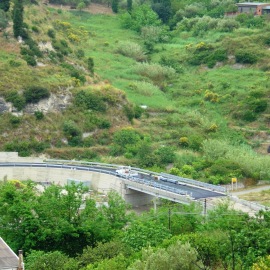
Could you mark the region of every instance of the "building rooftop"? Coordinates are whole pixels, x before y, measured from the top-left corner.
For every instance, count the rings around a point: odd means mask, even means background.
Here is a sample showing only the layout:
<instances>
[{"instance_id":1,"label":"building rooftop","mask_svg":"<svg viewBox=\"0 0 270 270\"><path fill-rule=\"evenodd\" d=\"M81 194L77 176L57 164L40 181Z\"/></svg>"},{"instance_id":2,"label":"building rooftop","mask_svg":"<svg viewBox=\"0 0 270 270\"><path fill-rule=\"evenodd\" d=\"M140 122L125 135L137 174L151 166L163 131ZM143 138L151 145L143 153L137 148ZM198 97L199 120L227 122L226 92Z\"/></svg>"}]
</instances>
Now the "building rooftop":
<instances>
[{"instance_id":1,"label":"building rooftop","mask_svg":"<svg viewBox=\"0 0 270 270\"><path fill-rule=\"evenodd\" d=\"M243 2L241 3L236 3L237 6L256 6L254 7L261 5L265 5L269 4L270 5L269 3L255 2Z\"/></svg>"},{"instance_id":2,"label":"building rooftop","mask_svg":"<svg viewBox=\"0 0 270 270\"><path fill-rule=\"evenodd\" d=\"M17 269L18 267L19 259L18 257L5 242L0 236L0 270L10 270Z\"/></svg>"}]
</instances>

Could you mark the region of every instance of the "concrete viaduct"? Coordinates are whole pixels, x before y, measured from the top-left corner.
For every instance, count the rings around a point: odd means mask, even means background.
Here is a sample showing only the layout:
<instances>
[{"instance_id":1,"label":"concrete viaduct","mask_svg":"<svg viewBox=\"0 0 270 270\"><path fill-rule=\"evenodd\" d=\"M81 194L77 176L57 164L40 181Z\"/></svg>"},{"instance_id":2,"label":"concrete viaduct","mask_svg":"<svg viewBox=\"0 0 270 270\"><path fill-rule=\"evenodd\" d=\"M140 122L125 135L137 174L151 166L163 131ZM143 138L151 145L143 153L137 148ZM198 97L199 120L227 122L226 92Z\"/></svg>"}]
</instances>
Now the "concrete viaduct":
<instances>
[{"instance_id":1,"label":"concrete viaduct","mask_svg":"<svg viewBox=\"0 0 270 270\"><path fill-rule=\"evenodd\" d=\"M189 204L194 201L204 198L225 196L225 189L217 186L211 185L190 179L182 178L170 175L160 174L166 181L160 181L152 177L153 172L143 170L136 168L132 168L138 172L139 177L121 177L117 176L116 171L117 165L74 161L44 160L37 158L20 158L16 152L0 152L0 179L10 179L25 180L30 179L37 182L44 183L48 182L57 184L64 185L71 181L88 183L92 189L105 194L112 190L116 191L130 204L134 206L139 206L148 204L156 201L155 198L162 198L185 204Z\"/></svg>"}]
</instances>

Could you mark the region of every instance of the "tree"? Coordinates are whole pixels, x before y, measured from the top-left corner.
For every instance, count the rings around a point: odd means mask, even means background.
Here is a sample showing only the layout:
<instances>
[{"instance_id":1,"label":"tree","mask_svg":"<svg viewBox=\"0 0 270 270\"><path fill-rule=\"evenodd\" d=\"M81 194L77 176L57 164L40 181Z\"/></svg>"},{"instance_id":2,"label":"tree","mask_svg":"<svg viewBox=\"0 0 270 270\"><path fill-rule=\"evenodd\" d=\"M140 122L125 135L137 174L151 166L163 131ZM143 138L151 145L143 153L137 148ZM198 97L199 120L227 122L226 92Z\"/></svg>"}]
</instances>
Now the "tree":
<instances>
[{"instance_id":1,"label":"tree","mask_svg":"<svg viewBox=\"0 0 270 270\"><path fill-rule=\"evenodd\" d=\"M204 269L202 262L198 259L198 255L195 249L188 243L183 244L179 241L165 249L159 249L155 252L151 247L143 251L142 255L142 259L137 261L128 269L131 270L168 270L166 269L175 270L179 270L177 269L186 270L195 270Z\"/></svg>"},{"instance_id":2,"label":"tree","mask_svg":"<svg viewBox=\"0 0 270 270\"><path fill-rule=\"evenodd\" d=\"M91 75L94 75L94 59L91 57L89 57L87 61L89 72L90 70Z\"/></svg>"},{"instance_id":3,"label":"tree","mask_svg":"<svg viewBox=\"0 0 270 270\"><path fill-rule=\"evenodd\" d=\"M113 241L112 241L104 243L100 242L96 244L98 245L94 247L87 246L83 251L82 255L79 256L80 266L87 266L88 264L92 264L100 262L105 259L110 259L115 257L122 253L123 254L128 255L127 250L127 246L123 243L117 240Z\"/></svg>"},{"instance_id":4,"label":"tree","mask_svg":"<svg viewBox=\"0 0 270 270\"><path fill-rule=\"evenodd\" d=\"M138 7L134 8L131 13L132 14L127 13L122 16L122 23L123 27L128 28L129 28L138 32L140 32L142 27L147 26L157 26L161 24L161 22L156 12L153 11L148 5L144 4Z\"/></svg>"},{"instance_id":5,"label":"tree","mask_svg":"<svg viewBox=\"0 0 270 270\"><path fill-rule=\"evenodd\" d=\"M137 251L141 250L142 247L153 246L153 247L158 245L162 243L163 240L169 238L171 235L167 228L164 225L154 221L148 220L141 220L143 221L138 220L133 222L130 225L126 230L123 237L123 241L134 250Z\"/></svg>"},{"instance_id":6,"label":"tree","mask_svg":"<svg viewBox=\"0 0 270 270\"><path fill-rule=\"evenodd\" d=\"M24 98L27 103L37 103L42 99L49 98L50 94L50 93L48 89L44 87L35 86L31 86L27 88L23 93Z\"/></svg>"},{"instance_id":7,"label":"tree","mask_svg":"<svg viewBox=\"0 0 270 270\"><path fill-rule=\"evenodd\" d=\"M1 215L0 224L0 234L9 244L13 250L17 250L22 249L27 251L34 246L40 235L36 232L39 230L40 222L35 216L35 214L32 210L36 203L36 200L33 188L33 185L29 182L23 183L19 181L0 182L0 217Z\"/></svg>"},{"instance_id":8,"label":"tree","mask_svg":"<svg viewBox=\"0 0 270 270\"><path fill-rule=\"evenodd\" d=\"M7 12L9 10L10 6L10 0L1 0L0 3L0 9L1 9L5 12Z\"/></svg>"},{"instance_id":9,"label":"tree","mask_svg":"<svg viewBox=\"0 0 270 270\"><path fill-rule=\"evenodd\" d=\"M133 0L127 0L127 10L130 14L132 10Z\"/></svg>"},{"instance_id":10,"label":"tree","mask_svg":"<svg viewBox=\"0 0 270 270\"><path fill-rule=\"evenodd\" d=\"M172 12L171 4L171 0L153 0L152 7L152 8L158 15L161 20L165 23L171 18Z\"/></svg>"},{"instance_id":11,"label":"tree","mask_svg":"<svg viewBox=\"0 0 270 270\"><path fill-rule=\"evenodd\" d=\"M78 10L79 8L80 12L86 7L86 4L83 2L79 2L81 3L78 3L77 8Z\"/></svg>"},{"instance_id":12,"label":"tree","mask_svg":"<svg viewBox=\"0 0 270 270\"><path fill-rule=\"evenodd\" d=\"M262 258L256 263L252 266L252 270L265 270L270 269L270 255L267 256Z\"/></svg>"},{"instance_id":13,"label":"tree","mask_svg":"<svg viewBox=\"0 0 270 270\"><path fill-rule=\"evenodd\" d=\"M112 10L114 13L118 13L119 0L112 0Z\"/></svg>"},{"instance_id":14,"label":"tree","mask_svg":"<svg viewBox=\"0 0 270 270\"><path fill-rule=\"evenodd\" d=\"M18 38L20 36L24 36L23 29L23 0L15 0L13 11L13 29L14 37Z\"/></svg>"},{"instance_id":15,"label":"tree","mask_svg":"<svg viewBox=\"0 0 270 270\"><path fill-rule=\"evenodd\" d=\"M3 10L0 9L0 30L4 29L6 28L8 24L8 20L6 14Z\"/></svg>"},{"instance_id":16,"label":"tree","mask_svg":"<svg viewBox=\"0 0 270 270\"><path fill-rule=\"evenodd\" d=\"M127 206L126 202L125 202L117 192L111 191L108 195L108 206L104 206L102 207L102 211L109 222L109 223L113 229L121 229L125 225L128 220L128 218L126 214Z\"/></svg>"},{"instance_id":17,"label":"tree","mask_svg":"<svg viewBox=\"0 0 270 270\"><path fill-rule=\"evenodd\" d=\"M43 270L74 270L79 269L78 264L75 259L72 259L62 253L58 251L50 252L46 253L42 251L36 251L32 250L30 254L27 254L26 261L26 268L30 270L38 270L36 269Z\"/></svg>"},{"instance_id":18,"label":"tree","mask_svg":"<svg viewBox=\"0 0 270 270\"><path fill-rule=\"evenodd\" d=\"M64 122L63 129L64 133L68 140L69 145L74 146L78 145L81 143L82 139L82 133L78 126L71 120L69 120Z\"/></svg>"}]
</instances>

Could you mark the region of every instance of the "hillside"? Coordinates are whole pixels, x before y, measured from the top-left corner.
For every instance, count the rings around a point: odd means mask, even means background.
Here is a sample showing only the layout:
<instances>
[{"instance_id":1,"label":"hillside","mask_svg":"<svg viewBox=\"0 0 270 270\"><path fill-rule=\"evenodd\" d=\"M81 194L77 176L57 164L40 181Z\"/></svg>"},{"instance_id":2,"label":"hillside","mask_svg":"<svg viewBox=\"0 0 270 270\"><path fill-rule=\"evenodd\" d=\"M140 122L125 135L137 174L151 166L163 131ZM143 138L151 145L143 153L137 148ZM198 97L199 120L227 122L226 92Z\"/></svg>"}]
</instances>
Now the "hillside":
<instances>
[{"instance_id":1,"label":"hillside","mask_svg":"<svg viewBox=\"0 0 270 270\"><path fill-rule=\"evenodd\" d=\"M104 7L101 14L96 14L99 6L90 6L82 10L71 10L67 7L25 3L24 8L24 26L27 36L22 43L13 37L11 11L6 12L9 23L0 35L0 70L1 74L0 89L0 128L1 132L0 147L1 151L18 151L22 156L33 155L44 155L52 158L96 160L106 162L130 164L160 171L168 170L172 173L217 184L229 183L232 177L238 177L248 184L270 177L268 149L269 139L269 50L269 17L254 17L241 14L233 18L214 17L208 12L187 16L188 9L184 7L175 16L170 28L160 21L155 13L147 6L139 6L130 13L114 14ZM138 20L141 11L146 13L149 20Z\"/></svg>"}]
</instances>

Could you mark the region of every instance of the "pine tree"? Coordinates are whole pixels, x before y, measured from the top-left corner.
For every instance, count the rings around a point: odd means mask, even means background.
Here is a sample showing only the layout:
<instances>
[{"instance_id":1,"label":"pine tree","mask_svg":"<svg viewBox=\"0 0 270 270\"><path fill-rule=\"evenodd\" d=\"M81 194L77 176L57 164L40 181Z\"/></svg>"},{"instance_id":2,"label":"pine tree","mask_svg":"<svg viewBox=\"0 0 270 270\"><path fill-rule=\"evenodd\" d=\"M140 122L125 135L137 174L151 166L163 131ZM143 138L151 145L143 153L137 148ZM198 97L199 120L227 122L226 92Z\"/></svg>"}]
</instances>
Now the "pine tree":
<instances>
[{"instance_id":1,"label":"pine tree","mask_svg":"<svg viewBox=\"0 0 270 270\"><path fill-rule=\"evenodd\" d=\"M88 60L88 68L91 74L94 75L94 61L92 57L89 57Z\"/></svg>"},{"instance_id":2,"label":"pine tree","mask_svg":"<svg viewBox=\"0 0 270 270\"><path fill-rule=\"evenodd\" d=\"M6 12L9 10L10 6L10 1L8 0L0 0L0 9L4 10Z\"/></svg>"},{"instance_id":3,"label":"pine tree","mask_svg":"<svg viewBox=\"0 0 270 270\"><path fill-rule=\"evenodd\" d=\"M130 13L132 10L133 1L131 0L127 0L127 11Z\"/></svg>"},{"instance_id":4,"label":"pine tree","mask_svg":"<svg viewBox=\"0 0 270 270\"><path fill-rule=\"evenodd\" d=\"M119 0L112 0L112 10L114 13L118 13L118 8Z\"/></svg>"},{"instance_id":5,"label":"pine tree","mask_svg":"<svg viewBox=\"0 0 270 270\"><path fill-rule=\"evenodd\" d=\"M23 4L22 0L15 0L13 12L13 32L15 37L22 36L23 32Z\"/></svg>"}]
</instances>

